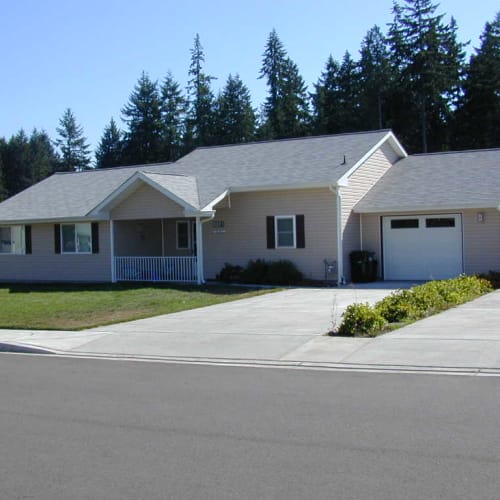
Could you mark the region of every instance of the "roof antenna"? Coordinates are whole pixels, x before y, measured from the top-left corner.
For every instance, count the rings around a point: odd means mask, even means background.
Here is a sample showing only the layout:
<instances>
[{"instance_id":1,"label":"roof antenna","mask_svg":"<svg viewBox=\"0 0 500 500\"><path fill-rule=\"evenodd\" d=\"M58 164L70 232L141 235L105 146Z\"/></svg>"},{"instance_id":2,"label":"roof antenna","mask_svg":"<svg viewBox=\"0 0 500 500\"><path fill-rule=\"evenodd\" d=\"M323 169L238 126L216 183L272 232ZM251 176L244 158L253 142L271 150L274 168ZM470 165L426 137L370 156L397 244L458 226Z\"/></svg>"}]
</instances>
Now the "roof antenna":
<instances>
[{"instance_id":1,"label":"roof antenna","mask_svg":"<svg viewBox=\"0 0 500 500\"><path fill-rule=\"evenodd\" d=\"M342 161L341 165L345 165L346 163L346 156L344 153L343 159L343 163Z\"/></svg>"}]
</instances>

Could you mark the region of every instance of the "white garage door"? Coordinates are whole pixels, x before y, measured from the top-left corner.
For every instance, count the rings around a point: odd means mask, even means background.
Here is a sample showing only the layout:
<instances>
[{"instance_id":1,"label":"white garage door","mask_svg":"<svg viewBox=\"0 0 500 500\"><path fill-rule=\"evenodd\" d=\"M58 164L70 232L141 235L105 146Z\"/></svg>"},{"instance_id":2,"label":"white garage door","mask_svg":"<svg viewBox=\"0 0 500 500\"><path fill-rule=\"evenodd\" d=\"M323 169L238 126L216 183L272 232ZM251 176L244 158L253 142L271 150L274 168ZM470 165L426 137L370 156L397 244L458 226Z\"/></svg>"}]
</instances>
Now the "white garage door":
<instances>
[{"instance_id":1,"label":"white garage door","mask_svg":"<svg viewBox=\"0 0 500 500\"><path fill-rule=\"evenodd\" d=\"M384 280L416 280L443 279L456 276L463 272L462 227L461 214L446 214L444 215L389 216L382 218L383 236L383 248Z\"/></svg>"}]
</instances>

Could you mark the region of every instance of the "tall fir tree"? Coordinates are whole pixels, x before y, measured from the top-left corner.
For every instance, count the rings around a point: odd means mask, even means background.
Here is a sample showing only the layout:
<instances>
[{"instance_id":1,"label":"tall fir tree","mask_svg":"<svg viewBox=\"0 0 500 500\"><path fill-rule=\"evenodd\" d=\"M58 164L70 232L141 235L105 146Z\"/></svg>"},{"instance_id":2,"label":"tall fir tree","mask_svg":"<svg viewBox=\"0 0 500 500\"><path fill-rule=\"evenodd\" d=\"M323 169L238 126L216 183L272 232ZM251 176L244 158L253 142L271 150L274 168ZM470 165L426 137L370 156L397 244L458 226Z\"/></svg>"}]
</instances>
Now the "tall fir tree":
<instances>
[{"instance_id":1,"label":"tall fir tree","mask_svg":"<svg viewBox=\"0 0 500 500\"><path fill-rule=\"evenodd\" d=\"M259 78L265 78L268 86L268 95L264 104L265 122L264 128L269 134L269 139L276 139L304 135L308 132L310 123L310 112L306 86L296 64L289 57L274 28L269 35L263 57Z\"/></svg>"},{"instance_id":2,"label":"tall fir tree","mask_svg":"<svg viewBox=\"0 0 500 500\"><path fill-rule=\"evenodd\" d=\"M12 196L17 193L30 186L32 182L31 167L29 153L29 139L23 128L17 133L9 138L4 149L4 153L2 157L5 187L8 196Z\"/></svg>"},{"instance_id":3,"label":"tall fir tree","mask_svg":"<svg viewBox=\"0 0 500 500\"><path fill-rule=\"evenodd\" d=\"M163 138L163 127L159 91L157 82L151 80L147 74L143 72L129 98L128 102L122 110L122 118L128 128L124 134L124 163L129 164L144 164L158 162L163 160L162 142Z\"/></svg>"},{"instance_id":4,"label":"tall fir tree","mask_svg":"<svg viewBox=\"0 0 500 500\"><path fill-rule=\"evenodd\" d=\"M366 130L373 129L381 129L387 126L386 107L387 109L388 94L391 87L392 75L389 49L384 35L379 27L376 25L368 31L362 43L360 51L359 70L359 103L360 107L359 112L361 127Z\"/></svg>"},{"instance_id":5,"label":"tall fir tree","mask_svg":"<svg viewBox=\"0 0 500 500\"><path fill-rule=\"evenodd\" d=\"M5 154L6 148L6 142L4 138L0 136L0 201L4 200L7 196L7 192L5 186L5 182L4 178L5 178L3 163L3 155Z\"/></svg>"},{"instance_id":6,"label":"tall fir tree","mask_svg":"<svg viewBox=\"0 0 500 500\"><path fill-rule=\"evenodd\" d=\"M485 148L500 147L500 10L492 22L487 22L480 38L480 46L471 57L466 73L466 78L464 84L464 93L461 99L459 107L456 113L456 132L454 136L454 146L458 148Z\"/></svg>"},{"instance_id":7,"label":"tall fir tree","mask_svg":"<svg viewBox=\"0 0 500 500\"><path fill-rule=\"evenodd\" d=\"M59 168L61 160L54 148L51 140L47 133L44 130L40 131L34 129L29 139L28 148L29 154L28 152L31 174L30 185L40 181L49 176Z\"/></svg>"},{"instance_id":8,"label":"tall fir tree","mask_svg":"<svg viewBox=\"0 0 500 500\"><path fill-rule=\"evenodd\" d=\"M452 107L458 96L460 84L460 74L465 55L464 44L457 42L457 28L454 20L447 24L443 22L444 15L436 13L438 5L429 0L403 0L403 4L394 1L393 8L394 18L389 30L389 38L392 64L399 74L398 89L394 101L398 103L398 109L394 108L394 126L404 140L410 150L427 152L440 149L446 139ZM417 128L407 122L412 115L417 117Z\"/></svg>"},{"instance_id":9,"label":"tall fir tree","mask_svg":"<svg viewBox=\"0 0 500 500\"><path fill-rule=\"evenodd\" d=\"M217 142L221 144L231 144L251 141L255 137L256 121L256 116L252 105L250 93L248 89L238 75L235 76L229 75L224 88L217 100L217 124L216 128L217 136Z\"/></svg>"},{"instance_id":10,"label":"tall fir tree","mask_svg":"<svg viewBox=\"0 0 500 500\"><path fill-rule=\"evenodd\" d=\"M196 34L193 47L191 50L191 59L189 71L189 79L187 88L188 106L188 110L186 132L185 140L189 149L200 146L205 146L213 144L215 142L213 134L214 113L214 103L215 99L211 87L211 81L216 78L205 73L203 67L205 60L204 51L200 39L199 34Z\"/></svg>"},{"instance_id":11,"label":"tall fir tree","mask_svg":"<svg viewBox=\"0 0 500 500\"><path fill-rule=\"evenodd\" d=\"M168 72L161 86L161 116L163 127L163 139L164 161L175 161L182 155L184 146L183 141L185 133L186 108L187 104L179 85L174 79L170 71Z\"/></svg>"},{"instance_id":12,"label":"tall fir tree","mask_svg":"<svg viewBox=\"0 0 500 500\"><path fill-rule=\"evenodd\" d=\"M95 164L96 168L107 168L119 166L123 164L123 147L122 134L115 121L112 117L109 124L105 126L102 136L95 152Z\"/></svg>"},{"instance_id":13,"label":"tall fir tree","mask_svg":"<svg viewBox=\"0 0 500 500\"><path fill-rule=\"evenodd\" d=\"M71 109L67 108L59 122L59 127L55 128L59 135L55 142L60 149L61 157L61 169L64 171L80 171L89 168L90 164L90 148L84 135L82 126L78 125L75 117Z\"/></svg>"}]
</instances>

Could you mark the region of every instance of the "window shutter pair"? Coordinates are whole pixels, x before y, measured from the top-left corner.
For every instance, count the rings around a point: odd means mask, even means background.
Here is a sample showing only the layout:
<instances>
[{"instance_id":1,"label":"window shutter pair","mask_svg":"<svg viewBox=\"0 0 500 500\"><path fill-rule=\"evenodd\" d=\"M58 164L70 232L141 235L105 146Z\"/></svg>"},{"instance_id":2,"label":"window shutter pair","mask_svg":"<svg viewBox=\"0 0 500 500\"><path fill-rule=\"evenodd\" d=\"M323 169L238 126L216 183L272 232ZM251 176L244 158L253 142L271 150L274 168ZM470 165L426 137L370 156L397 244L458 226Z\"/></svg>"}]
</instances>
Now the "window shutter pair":
<instances>
[{"instance_id":1,"label":"window shutter pair","mask_svg":"<svg viewBox=\"0 0 500 500\"><path fill-rule=\"evenodd\" d=\"M92 245L92 253L95 254L99 253L99 224L96 222L91 223ZM54 224L54 250L57 255L61 253L61 224Z\"/></svg>"},{"instance_id":2,"label":"window shutter pair","mask_svg":"<svg viewBox=\"0 0 500 500\"><path fill-rule=\"evenodd\" d=\"M296 248L305 248L305 220L304 215L295 215L296 242ZM268 249L272 249L276 248L275 233L275 216L267 216L266 219L267 246Z\"/></svg>"}]
</instances>

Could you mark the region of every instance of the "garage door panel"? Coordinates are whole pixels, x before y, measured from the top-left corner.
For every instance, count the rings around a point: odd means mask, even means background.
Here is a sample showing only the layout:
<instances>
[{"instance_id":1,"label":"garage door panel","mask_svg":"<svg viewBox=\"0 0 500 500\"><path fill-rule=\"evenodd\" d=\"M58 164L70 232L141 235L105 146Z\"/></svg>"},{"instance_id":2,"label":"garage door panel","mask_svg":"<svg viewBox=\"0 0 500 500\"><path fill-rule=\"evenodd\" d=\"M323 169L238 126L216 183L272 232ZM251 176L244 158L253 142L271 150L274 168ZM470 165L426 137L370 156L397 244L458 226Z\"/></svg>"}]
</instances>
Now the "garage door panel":
<instances>
[{"instance_id":1,"label":"garage door panel","mask_svg":"<svg viewBox=\"0 0 500 500\"><path fill-rule=\"evenodd\" d=\"M446 214L444 215L392 216L383 217L384 278L390 280L396 280L413 279L417 280L440 279L456 276L462 272L463 268L462 235L461 214Z\"/></svg>"}]
</instances>

